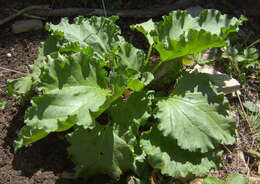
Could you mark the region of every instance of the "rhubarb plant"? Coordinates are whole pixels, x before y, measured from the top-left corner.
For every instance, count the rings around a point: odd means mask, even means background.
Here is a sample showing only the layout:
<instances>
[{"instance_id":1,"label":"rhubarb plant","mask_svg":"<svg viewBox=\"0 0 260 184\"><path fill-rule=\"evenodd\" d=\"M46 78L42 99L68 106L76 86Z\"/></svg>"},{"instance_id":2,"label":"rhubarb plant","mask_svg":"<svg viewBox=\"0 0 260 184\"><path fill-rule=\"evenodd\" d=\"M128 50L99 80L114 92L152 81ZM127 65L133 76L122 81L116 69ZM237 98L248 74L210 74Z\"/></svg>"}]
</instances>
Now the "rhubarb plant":
<instances>
[{"instance_id":1,"label":"rhubarb plant","mask_svg":"<svg viewBox=\"0 0 260 184\"><path fill-rule=\"evenodd\" d=\"M154 170L168 176L179 178L206 175L211 168L217 167L222 145L234 144L235 121L228 115L228 101L222 92L218 91L214 82L209 74L197 73L186 70L185 57L202 52L210 48L227 46L230 34L238 31L241 20L223 15L215 10L203 10L198 17L192 17L185 11L175 11L166 16L159 22L148 21L144 23L131 26L131 28L140 31L147 38L150 48L147 54L126 41L121 35L120 28L115 24L119 17L92 17L88 19L81 17L76 18L73 23L69 23L68 19L64 18L58 25L48 24L47 29L50 33L49 37L39 49L39 57L31 67L31 73L25 77L8 82L8 91L17 96L24 97L30 94L35 94L25 115L25 124L14 143L14 148L18 149L46 137L51 133L66 131L66 138L69 143L68 154L75 164L75 177L83 177L87 178L97 174L106 174L117 180L124 172L131 171L144 183L149 181L149 174ZM151 50L158 51L161 60L156 63L149 62ZM165 83L158 79L158 72L163 76L169 77L170 81L165 88L158 87L158 83ZM159 72L165 65L168 72Z\"/></svg>"}]
</instances>

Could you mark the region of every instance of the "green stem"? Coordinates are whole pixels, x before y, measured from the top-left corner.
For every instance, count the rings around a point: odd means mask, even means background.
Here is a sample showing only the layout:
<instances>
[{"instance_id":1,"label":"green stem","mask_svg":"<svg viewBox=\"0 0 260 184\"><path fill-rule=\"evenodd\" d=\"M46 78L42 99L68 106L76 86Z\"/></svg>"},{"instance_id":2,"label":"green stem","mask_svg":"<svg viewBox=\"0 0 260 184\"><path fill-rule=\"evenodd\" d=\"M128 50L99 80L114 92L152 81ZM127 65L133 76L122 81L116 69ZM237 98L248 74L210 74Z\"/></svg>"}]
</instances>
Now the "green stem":
<instances>
[{"instance_id":1,"label":"green stem","mask_svg":"<svg viewBox=\"0 0 260 184\"><path fill-rule=\"evenodd\" d=\"M144 64L145 64L146 67L149 61L149 57L150 58L152 51L153 45L152 43L149 47L147 55L147 57Z\"/></svg>"},{"instance_id":2,"label":"green stem","mask_svg":"<svg viewBox=\"0 0 260 184\"><path fill-rule=\"evenodd\" d=\"M240 75L241 73L241 72L236 62L236 60L235 62L232 58L231 62L233 66L234 69L235 67L236 73L237 71Z\"/></svg>"},{"instance_id":3,"label":"green stem","mask_svg":"<svg viewBox=\"0 0 260 184\"><path fill-rule=\"evenodd\" d=\"M257 40L248 46L246 49L250 48L255 45L259 43L260 41L260 39Z\"/></svg>"},{"instance_id":4,"label":"green stem","mask_svg":"<svg viewBox=\"0 0 260 184\"><path fill-rule=\"evenodd\" d=\"M106 104L103 104L100 108L98 112L95 112L93 113L95 118L99 117L102 113L108 109L112 103L118 99L124 92L126 89L122 88L115 92L115 94L113 94L113 96L104 103Z\"/></svg>"},{"instance_id":5,"label":"green stem","mask_svg":"<svg viewBox=\"0 0 260 184\"><path fill-rule=\"evenodd\" d=\"M153 67L152 72L154 74L160 66L162 63L162 61L159 62Z\"/></svg>"}]
</instances>

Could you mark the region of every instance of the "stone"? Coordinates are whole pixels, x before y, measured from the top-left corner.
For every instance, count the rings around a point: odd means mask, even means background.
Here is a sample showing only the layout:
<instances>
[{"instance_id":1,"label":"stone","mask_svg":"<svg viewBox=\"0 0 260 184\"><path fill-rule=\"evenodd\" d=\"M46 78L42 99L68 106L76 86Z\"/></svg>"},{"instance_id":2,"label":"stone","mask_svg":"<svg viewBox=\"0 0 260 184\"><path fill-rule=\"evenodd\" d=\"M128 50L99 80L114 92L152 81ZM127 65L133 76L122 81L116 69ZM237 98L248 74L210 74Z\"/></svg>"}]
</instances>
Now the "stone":
<instances>
[{"instance_id":1,"label":"stone","mask_svg":"<svg viewBox=\"0 0 260 184\"><path fill-rule=\"evenodd\" d=\"M191 183L188 184L202 184L203 183L203 179L202 178L198 178L196 179L195 179L189 182Z\"/></svg>"},{"instance_id":2,"label":"stone","mask_svg":"<svg viewBox=\"0 0 260 184\"><path fill-rule=\"evenodd\" d=\"M193 72L197 72L210 74L210 77L214 83L218 86L219 90L226 94L231 94L229 93L237 92L240 88L241 87L239 82L235 79L226 74L224 74L216 70L211 66L203 65L205 66L196 65L192 71Z\"/></svg>"},{"instance_id":3,"label":"stone","mask_svg":"<svg viewBox=\"0 0 260 184\"><path fill-rule=\"evenodd\" d=\"M42 29L43 28L43 24L41 20L33 19L28 20L16 21L12 26L12 32L15 34L26 32L28 32Z\"/></svg>"}]
</instances>

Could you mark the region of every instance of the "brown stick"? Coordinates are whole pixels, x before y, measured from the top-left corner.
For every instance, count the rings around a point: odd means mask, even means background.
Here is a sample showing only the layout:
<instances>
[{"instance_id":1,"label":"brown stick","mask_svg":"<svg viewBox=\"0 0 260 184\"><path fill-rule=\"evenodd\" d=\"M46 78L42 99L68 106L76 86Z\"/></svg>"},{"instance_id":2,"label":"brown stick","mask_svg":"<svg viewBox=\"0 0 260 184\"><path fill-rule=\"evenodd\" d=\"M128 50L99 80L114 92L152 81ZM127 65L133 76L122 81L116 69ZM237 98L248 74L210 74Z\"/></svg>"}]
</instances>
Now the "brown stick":
<instances>
[{"instance_id":1,"label":"brown stick","mask_svg":"<svg viewBox=\"0 0 260 184\"><path fill-rule=\"evenodd\" d=\"M35 19L46 20L46 18L38 16L32 15L25 13L24 12L23 16L26 17ZM19 10L15 9L10 9L10 10L15 12L19 12Z\"/></svg>"},{"instance_id":2,"label":"brown stick","mask_svg":"<svg viewBox=\"0 0 260 184\"><path fill-rule=\"evenodd\" d=\"M176 2L176 3L168 5L154 7L149 7L145 9L134 9L128 10L108 11L106 12L108 16L115 15L122 17L141 18L147 18L159 16L167 13L170 11L178 9L186 8L192 5L193 5L193 0L180 0ZM94 16L92 15L101 16L105 16L105 13L103 9L99 9L81 8L66 8L64 9L47 9L31 12L31 14L37 15L43 17L47 17L52 16L56 17L73 16L80 16L78 15L87 16Z\"/></svg>"},{"instance_id":3,"label":"brown stick","mask_svg":"<svg viewBox=\"0 0 260 184\"><path fill-rule=\"evenodd\" d=\"M47 5L38 5L36 6L32 6L25 8L10 16L2 20L0 20L0 25L2 25L6 23L27 12L34 10L45 10L49 9L49 6Z\"/></svg>"}]
</instances>

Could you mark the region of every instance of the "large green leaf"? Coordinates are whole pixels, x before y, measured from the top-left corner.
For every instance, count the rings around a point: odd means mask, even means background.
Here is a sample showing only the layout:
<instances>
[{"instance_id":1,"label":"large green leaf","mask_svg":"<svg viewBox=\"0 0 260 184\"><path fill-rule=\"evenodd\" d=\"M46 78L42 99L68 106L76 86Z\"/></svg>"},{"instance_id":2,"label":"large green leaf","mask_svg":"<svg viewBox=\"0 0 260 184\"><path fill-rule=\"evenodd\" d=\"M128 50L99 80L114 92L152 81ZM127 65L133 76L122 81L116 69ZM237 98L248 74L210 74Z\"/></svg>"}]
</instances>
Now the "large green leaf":
<instances>
[{"instance_id":1,"label":"large green leaf","mask_svg":"<svg viewBox=\"0 0 260 184\"><path fill-rule=\"evenodd\" d=\"M211 33L201 30L200 31L191 29L186 33L182 35L179 36L179 39L169 38L162 38L162 40L158 40L156 45L155 46L155 47L160 54L161 59L164 61L169 61L173 59L177 58L191 54L197 53L205 50L209 48L220 47L226 46L226 42L220 37Z\"/></svg>"},{"instance_id":2,"label":"large green leaf","mask_svg":"<svg viewBox=\"0 0 260 184\"><path fill-rule=\"evenodd\" d=\"M76 177L84 177L86 178L98 174L106 174L110 176L115 179L119 178L121 174L134 168L133 163L134 162L133 151L130 146L114 132L113 127L111 124L105 126L97 125L94 129L90 130L83 129L79 129L73 132L68 138L69 143L71 144L68 151L72 159L76 165L75 169L75 173Z\"/></svg>"},{"instance_id":3,"label":"large green leaf","mask_svg":"<svg viewBox=\"0 0 260 184\"><path fill-rule=\"evenodd\" d=\"M110 94L110 90L104 89L106 81L105 79L104 72L95 61L92 61L90 56L82 54L76 54L69 57L58 55L56 59L50 58L47 62L48 66L41 76L42 84L41 88L44 94L41 96L33 98L32 103L32 107L29 108L26 113L26 126L22 129L16 142L16 148L19 148L24 145L34 142L47 135L49 132L62 131L66 130L75 124L80 125L86 128L93 126L93 120L91 112L97 112L102 105L103 105Z\"/></svg>"},{"instance_id":4,"label":"large green leaf","mask_svg":"<svg viewBox=\"0 0 260 184\"><path fill-rule=\"evenodd\" d=\"M147 156L148 161L153 168L159 170L163 174L174 177L179 178L184 178L192 175L199 176L203 176L207 174L210 169L216 167L215 163L209 160L214 160L217 155L213 153L202 154L198 152L192 152L185 150L181 149L177 144L175 140L170 137L163 136L161 132L155 126L150 132L146 132L141 138L141 146L145 152Z\"/></svg>"},{"instance_id":5,"label":"large green leaf","mask_svg":"<svg viewBox=\"0 0 260 184\"><path fill-rule=\"evenodd\" d=\"M233 118L229 118L227 111L228 105L222 93L217 93L213 86L209 80L209 75L199 73L197 74L184 74L184 76L178 80L177 84L171 95L167 99L159 101L158 106L158 112L156 115L160 122L158 126L165 136L171 137L173 139L177 139L178 144L181 148L194 151L200 148L202 152L206 152L210 149L214 149L216 141L225 144L232 144L235 140L232 134L235 127Z\"/></svg>"},{"instance_id":6,"label":"large green leaf","mask_svg":"<svg viewBox=\"0 0 260 184\"><path fill-rule=\"evenodd\" d=\"M86 48L84 47L90 46L94 49L95 53L101 58L105 58L105 55L110 55L113 51L117 49L118 45L120 45L120 40L124 39L120 36L120 31L119 27L114 22L119 18L114 16L109 18L99 17L94 17L94 16L89 19L84 19L86 18L80 17L76 18L72 24L70 24L68 18L63 18L58 25L48 24L47 29L52 32L53 35L63 37L64 44L73 42L77 42L81 48Z\"/></svg>"},{"instance_id":7,"label":"large green leaf","mask_svg":"<svg viewBox=\"0 0 260 184\"><path fill-rule=\"evenodd\" d=\"M163 17L163 21L156 23L152 24L151 19L147 22L133 26L136 29L144 34L147 38L150 43L155 43L155 47L160 54L160 56L163 61L167 61L190 54L192 54L214 47L221 47L226 45L226 39L228 35L232 32L238 32L238 26L241 25L241 21L235 18L230 18L226 15L221 15L221 13L216 10L203 10L198 17L193 18L187 11L182 11L178 10L180 11L175 11L166 16Z\"/></svg>"}]
</instances>

